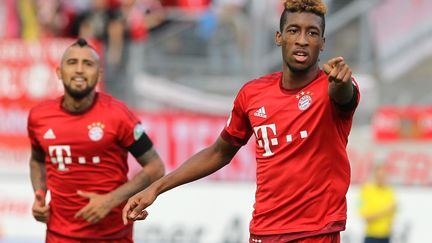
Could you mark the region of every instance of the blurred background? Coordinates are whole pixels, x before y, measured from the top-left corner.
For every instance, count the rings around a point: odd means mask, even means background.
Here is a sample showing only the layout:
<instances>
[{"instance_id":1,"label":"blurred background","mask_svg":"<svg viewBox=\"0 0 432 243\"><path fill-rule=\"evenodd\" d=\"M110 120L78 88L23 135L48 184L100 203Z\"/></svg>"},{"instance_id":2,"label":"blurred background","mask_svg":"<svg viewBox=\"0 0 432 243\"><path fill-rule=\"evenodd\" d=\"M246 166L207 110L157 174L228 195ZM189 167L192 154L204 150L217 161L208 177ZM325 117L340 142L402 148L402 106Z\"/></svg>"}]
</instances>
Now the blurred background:
<instances>
[{"instance_id":1,"label":"blurred background","mask_svg":"<svg viewBox=\"0 0 432 243\"><path fill-rule=\"evenodd\" d=\"M214 141L222 129L231 109L235 94L249 80L281 69L281 50L274 45L274 33L278 30L282 0L11 0L0 0L0 243L44 242L45 226L32 219L30 210L33 199L28 164L30 153L26 130L28 109L40 101L61 95L63 86L54 73L64 49L79 36L90 39L103 56L105 76L99 88L128 103L140 118L170 172L191 155ZM359 187L371 178L374 164L384 164L387 169L389 183L396 192L398 207L393 229L392 242L403 243L432 242L432 237L429 231L432 220L432 95L432 0L325 0L329 9L326 21L326 47L320 58L322 64L332 57L342 55L352 68L361 90L361 102L358 108L348 148L352 172L352 184L348 193L348 228L342 235L342 243L360 243L364 234L364 223L359 214ZM146 243L234 243L247 242L255 189L254 139L250 140L230 164L210 177L181 187L162 195L150 209L148 220L135 224L135 241ZM130 159L131 174L139 169L135 161Z\"/></svg>"}]
</instances>

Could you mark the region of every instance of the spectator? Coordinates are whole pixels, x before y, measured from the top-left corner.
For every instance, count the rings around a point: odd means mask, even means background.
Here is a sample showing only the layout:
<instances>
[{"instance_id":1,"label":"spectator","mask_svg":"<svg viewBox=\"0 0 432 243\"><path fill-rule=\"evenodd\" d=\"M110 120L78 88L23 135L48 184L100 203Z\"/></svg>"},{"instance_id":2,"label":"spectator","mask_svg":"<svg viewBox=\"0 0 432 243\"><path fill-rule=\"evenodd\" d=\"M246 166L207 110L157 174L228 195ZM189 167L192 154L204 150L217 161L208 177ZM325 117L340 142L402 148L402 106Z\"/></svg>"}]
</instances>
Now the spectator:
<instances>
[{"instance_id":1,"label":"spectator","mask_svg":"<svg viewBox=\"0 0 432 243\"><path fill-rule=\"evenodd\" d=\"M381 165L377 165L374 169L374 179L373 181L362 186L360 196L361 203L360 206L360 213L366 223L365 243L388 243L390 242L392 226L396 210L396 201L393 189L387 184L387 174L385 166Z\"/></svg>"}]
</instances>

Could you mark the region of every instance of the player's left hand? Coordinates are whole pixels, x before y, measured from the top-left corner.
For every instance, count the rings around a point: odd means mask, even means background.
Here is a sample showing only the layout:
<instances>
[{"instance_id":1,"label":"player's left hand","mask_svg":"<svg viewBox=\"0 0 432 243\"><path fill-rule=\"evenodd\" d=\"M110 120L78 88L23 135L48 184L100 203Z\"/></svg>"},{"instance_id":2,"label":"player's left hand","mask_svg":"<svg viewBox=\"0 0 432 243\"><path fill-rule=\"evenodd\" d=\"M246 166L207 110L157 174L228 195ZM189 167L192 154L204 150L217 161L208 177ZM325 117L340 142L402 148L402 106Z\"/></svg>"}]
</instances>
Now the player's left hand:
<instances>
[{"instance_id":1,"label":"player's left hand","mask_svg":"<svg viewBox=\"0 0 432 243\"><path fill-rule=\"evenodd\" d=\"M94 224L98 222L106 216L110 212L112 208L116 206L114 200L110 194L99 194L81 191L77 191L77 194L81 196L89 199L89 203L75 214L75 218L81 218L85 220L90 223Z\"/></svg>"},{"instance_id":2,"label":"player's left hand","mask_svg":"<svg viewBox=\"0 0 432 243\"><path fill-rule=\"evenodd\" d=\"M344 58L339 56L334 58L330 59L327 63L323 64L323 70L328 76L329 83L330 82L332 82L337 85L340 84L351 82L352 71L350 67L345 63Z\"/></svg>"}]
</instances>

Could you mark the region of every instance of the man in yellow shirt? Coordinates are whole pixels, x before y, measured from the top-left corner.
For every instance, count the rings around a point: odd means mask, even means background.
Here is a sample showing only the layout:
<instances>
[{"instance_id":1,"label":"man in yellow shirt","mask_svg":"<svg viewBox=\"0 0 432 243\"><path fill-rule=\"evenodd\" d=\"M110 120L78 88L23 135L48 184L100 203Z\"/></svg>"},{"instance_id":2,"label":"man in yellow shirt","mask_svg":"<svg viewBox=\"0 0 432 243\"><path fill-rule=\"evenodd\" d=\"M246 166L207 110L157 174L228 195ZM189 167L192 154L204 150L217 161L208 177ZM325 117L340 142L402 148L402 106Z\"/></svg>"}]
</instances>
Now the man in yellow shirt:
<instances>
[{"instance_id":1,"label":"man in yellow shirt","mask_svg":"<svg viewBox=\"0 0 432 243\"><path fill-rule=\"evenodd\" d=\"M392 227L393 220L396 212L396 201L393 189L386 184L386 175L385 166L380 165L375 168L374 175L374 180L372 183L368 183L362 186L360 197L361 202L360 209L360 214L365 220L367 226L366 231L365 243L389 243Z\"/></svg>"}]
</instances>

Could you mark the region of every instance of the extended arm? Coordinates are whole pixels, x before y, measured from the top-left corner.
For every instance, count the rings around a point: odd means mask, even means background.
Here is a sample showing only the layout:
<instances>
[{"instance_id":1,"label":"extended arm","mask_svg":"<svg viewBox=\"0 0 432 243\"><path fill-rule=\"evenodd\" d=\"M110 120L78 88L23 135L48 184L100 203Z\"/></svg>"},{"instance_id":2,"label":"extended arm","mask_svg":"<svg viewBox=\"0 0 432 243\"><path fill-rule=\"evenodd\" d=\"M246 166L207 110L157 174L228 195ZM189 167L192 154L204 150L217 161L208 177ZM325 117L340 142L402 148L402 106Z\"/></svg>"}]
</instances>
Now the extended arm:
<instances>
[{"instance_id":1,"label":"extended arm","mask_svg":"<svg viewBox=\"0 0 432 243\"><path fill-rule=\"evenodd\" d=\"M328 91L329 95L334 102L339 105L345 105L351 102L353 98L354 93L352 81L352 72L349 66L347 65L342 57L335 57L337 58L330 59L327 63L323 65L323 70L328 76L329 83L328 87Z\"/></svg>"},{"instance_id":2,"label":"extended arm","mask_svg":"<svg viewBox=\"0 0 432 243\"><path fill-rule=\"evenodd\" d=\"M199 152L183 163L180 167L158 180L143 191L130 198L123 210L123 219L125 224L127 223L127 219L137 220L144 219L147 213L143 210L153 203L157 196L164 192L181 185L204 177L220 169L229 163L239 149L239 147L232 146L219 137L215 143Z\"/></svg>"},{"instance_id":3,"label":"extended arm","mask_svg":"<svg viewBox=\"0 0 432 243\"><path fill-rule=\"evenodd\" d=\"M152 148L141 156L136 159L142 166L141 171L137 174L129 181L110 193L115 201L117 202L117 205L126 200L138 192L149 186L152 183L163 176L165 172L164 165L161 159L157 153L154 148Z\"/></svg>"}]
</instances>

